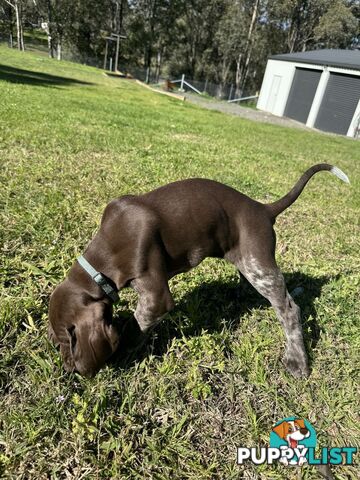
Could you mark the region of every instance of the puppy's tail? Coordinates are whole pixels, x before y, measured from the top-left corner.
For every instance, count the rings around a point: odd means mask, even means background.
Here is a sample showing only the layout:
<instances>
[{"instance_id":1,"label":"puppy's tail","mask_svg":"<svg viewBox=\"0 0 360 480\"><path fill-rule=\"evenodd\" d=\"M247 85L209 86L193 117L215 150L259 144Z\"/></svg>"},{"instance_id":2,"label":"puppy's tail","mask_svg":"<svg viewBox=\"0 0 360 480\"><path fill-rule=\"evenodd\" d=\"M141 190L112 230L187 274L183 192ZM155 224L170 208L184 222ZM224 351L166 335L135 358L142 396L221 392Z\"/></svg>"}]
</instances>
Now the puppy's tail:
<instances>
[{"instance_id":1,"label":"puppy's tail","mask_svg":"<svg viewBox=\"0 0 360 480\"><path fill-rule=\"evenodd\" d=\"M311 166L301 177L292 189L283 197L277 201L273 203L265 205L270 212L273 218L275 218L287 208L296 201L299 196L303 190L307 183L314 174L320 171L325 170L329 171L343 181L347 183L351 183L350 182L347 175L338 168L329 164L324 163Z\"/></svg>"}]
</instances>

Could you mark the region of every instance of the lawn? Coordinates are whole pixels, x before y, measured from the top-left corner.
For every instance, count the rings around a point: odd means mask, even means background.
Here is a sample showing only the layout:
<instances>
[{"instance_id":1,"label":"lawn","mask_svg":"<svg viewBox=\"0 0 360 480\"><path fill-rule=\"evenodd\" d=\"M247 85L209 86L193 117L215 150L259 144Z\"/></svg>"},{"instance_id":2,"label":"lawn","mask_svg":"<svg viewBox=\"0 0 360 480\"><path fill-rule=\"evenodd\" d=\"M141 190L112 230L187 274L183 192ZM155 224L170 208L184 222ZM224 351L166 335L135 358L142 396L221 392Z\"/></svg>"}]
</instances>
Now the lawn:
<instances>
[{"instance_id":1,"label":"lawn","mask_svg":"<svg viewBox=\"0 0 360 480\"><path fill-rule=\"evenodd\" d=\"M351 139L257 123L200 108L144 89L133 81L107 77L99 70L0 47L0 244L1 248L0 323L0 477L12 479L241 479L317 479L320 475L314 467L292 470L279 466L236 465L236 446L267 446L272 426L282 418L295 415L308 419L317 431L319 447L360 446L359 387L359 270L360 143ZM349 174L350 187L325 172L315 175L298 201L277 220L277 257L290 290L302 286L303 292L296 300L301 308L312 373L307 380L294 380L281 365L285 337L272 309L251 287L240 282L233 265L209 258L196 269L169 282L177 306L153 333L148 344L130 364L111 363L92 380L65 373L57 350L46 339L49 296L96 231L106 203L121 194L145 192L170 181L190 177L207 177L226 183L259 200L272 201L286 193L305 169L317 162L333 163ZM136 304L136 293L125 288L115 314L127 316ZM359 479L359 454L354 465L333 468L336 480Z\"/></svg>"}]
</instances>

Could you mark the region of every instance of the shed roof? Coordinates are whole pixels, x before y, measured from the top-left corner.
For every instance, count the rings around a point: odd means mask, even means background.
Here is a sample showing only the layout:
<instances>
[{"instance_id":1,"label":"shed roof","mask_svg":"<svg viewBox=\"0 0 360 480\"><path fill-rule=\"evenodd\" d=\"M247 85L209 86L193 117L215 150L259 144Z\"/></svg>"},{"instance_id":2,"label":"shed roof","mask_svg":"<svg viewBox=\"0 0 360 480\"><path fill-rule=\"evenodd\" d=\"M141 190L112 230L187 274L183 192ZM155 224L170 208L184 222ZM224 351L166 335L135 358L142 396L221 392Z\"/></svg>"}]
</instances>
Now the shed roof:
<instances>
[{"instance_id":1,"label":"shed roof","mask_svg":"<svg viewBox=\"0 0 360 480\"><path fill-rule=\"evenodd\" d=\"M356 50L334 49L324 49L320 50L316 50L303 52L284 54L273 55L269 57L269 59L293 62L322 65L351 69L360 70L360 51Z\"/></svg>"}]
</instances>

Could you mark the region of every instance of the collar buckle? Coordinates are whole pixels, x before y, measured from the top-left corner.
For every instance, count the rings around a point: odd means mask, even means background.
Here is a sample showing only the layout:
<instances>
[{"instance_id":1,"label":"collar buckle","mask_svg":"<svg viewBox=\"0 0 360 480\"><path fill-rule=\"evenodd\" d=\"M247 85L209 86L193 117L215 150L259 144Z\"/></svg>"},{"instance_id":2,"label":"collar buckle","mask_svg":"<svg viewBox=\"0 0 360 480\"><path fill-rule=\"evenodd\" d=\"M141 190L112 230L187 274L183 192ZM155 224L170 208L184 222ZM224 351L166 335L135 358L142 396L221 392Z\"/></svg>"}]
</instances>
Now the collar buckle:
<instances>
[{"instance_id":1,"label":"collar buckle","mask_svg":"<svg viewBox=\"0 0 360 480\"><path fill-rule=\"evenodd\" d=\"M119 295L116 289L111 285L112 281L106 278L106 276L94 269L90 263L81 255L77 260L80 265L91 277L96 283L111 300L114 304L119 301Z\"/></svg>"}]
</instances>

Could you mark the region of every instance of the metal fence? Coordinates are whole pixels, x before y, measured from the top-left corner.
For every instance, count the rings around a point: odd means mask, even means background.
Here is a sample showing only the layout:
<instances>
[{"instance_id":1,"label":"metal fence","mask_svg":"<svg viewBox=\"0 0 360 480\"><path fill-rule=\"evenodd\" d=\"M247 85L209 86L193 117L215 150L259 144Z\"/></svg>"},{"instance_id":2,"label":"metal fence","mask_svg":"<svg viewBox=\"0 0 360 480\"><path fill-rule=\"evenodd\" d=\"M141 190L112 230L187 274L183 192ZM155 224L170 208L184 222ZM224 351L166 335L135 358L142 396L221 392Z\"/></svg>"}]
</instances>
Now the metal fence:
<instances>
[{"instance_id":1,"label":"metal fence","mask_svg":"<svg viewBox=\"0 0 360 480\"><path fill-rule=\"evenodd\" d=\"M235 102L241 100L249 100L257 98L257 94L256 96L245 90L239 91L236 90L235 85L231 84L218 84L207 81L195 80L182 75L180 79L173 79L171 80L173 84L179 85L180 91L193 91L198 94L206 94L213 97L231 102Z\"/></svg>"},{"instance_id":2,"label":"metal fence","mask_svg":"<svg viewBox=\"0 0 360 480\"><path fill-rule=\"evenodd\" d=\"M232 101L257 99L257 95L250 91L244 90L240 92L236 91L235 84L219 84L211 82L207 80L198 80L182 75L178 77L170 76L167 77L155 75L153 69L147 76L147 70L139 66L129 65L120 61L118 69L124 73L128 73L135 78L145 82L148 77L150 78L150 84L161 84L169 81L175 85L175 88L183 92L194 92L198 94L204 94L221 100ZM103 68L103 60L99 58L95 57L81 55L71 51L64 45L61 58L65 60L96 67ZM25 45L27 50L40 52L44 54L48 52L46 44L35 39L26 38ZM112 71L114 64L113 58L109 57L107 64L107 68ZM8 38L0 34L0 43L9 45Z\"/></svg>"},{"instance_id":3,"label":"metal fence","mask_svg":"<svg viewBox=\"0 0 360 480\"><path fill-rule=\"evenodd\" d=\"M234 84L219 84L211 82L207 80L199 80L191 78L185 75L173 76L159 76L157 79L153 73L150 76L150 84L156 84L160 85L168 81L175 85L175 89L184 92L191 92L199 94L204 94L222 100L236 102L239 98L249 100L256 99L258 96L256 92L247 90L237 91ZM130 74L135 78L145 82L147 77L147 73L146 69L129 65L120 64L120 70Z\"/></svg>"}]
</instances>

